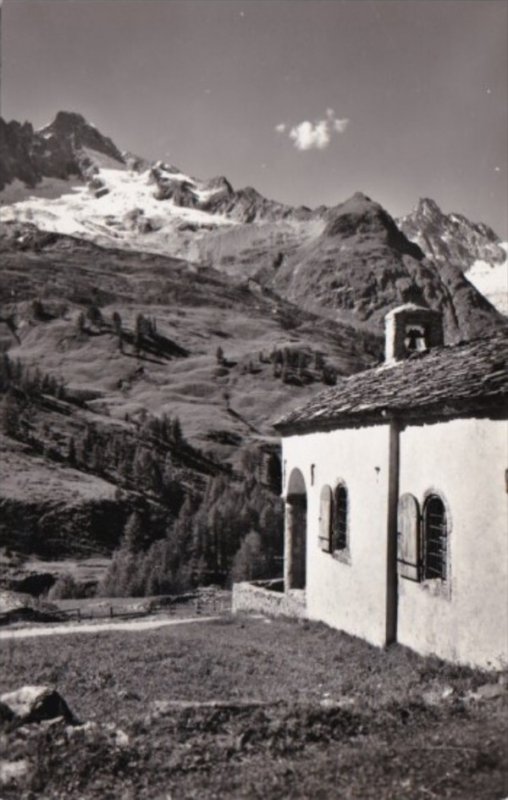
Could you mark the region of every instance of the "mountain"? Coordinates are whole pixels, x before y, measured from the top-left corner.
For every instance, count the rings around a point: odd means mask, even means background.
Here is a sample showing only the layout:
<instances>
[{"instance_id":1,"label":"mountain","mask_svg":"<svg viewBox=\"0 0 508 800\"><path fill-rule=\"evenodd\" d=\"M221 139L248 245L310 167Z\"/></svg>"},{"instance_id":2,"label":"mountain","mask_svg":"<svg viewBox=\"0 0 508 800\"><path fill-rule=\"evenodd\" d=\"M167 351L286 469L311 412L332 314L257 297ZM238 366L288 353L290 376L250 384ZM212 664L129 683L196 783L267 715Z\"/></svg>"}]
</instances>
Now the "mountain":
<instances>
[{"instance_id":1,"label":"mountain","mask_svg":"<svg viewBox=\"0 0 508 800\"><path fill-rule=\"evenodd\" d=\"M440 265L451 264L464 272L469 281L497 307L504 314L508 314L508 242L502 242L499 236L488 226L483 223L475 223L458 213L445 214L432 199L423 198L411 213L397 220L397 224L409 239L417 244L429 259Z\"/></svg>"},{"instance_id":2,"label":"mountain","mask_svg":"<svg viewBox=\"0 0 508 800\"><path fill-rule=\"evenodd\" d=\"M79 115L60 111L54 122L35 133L30 125L3 124L3 150L8 156L4 173L12 178L0 194L0 222L30 224L46 231L72 235L105 247L167 255L216 269L242 281L248 277L309 309L350 324L367 323L380 330L384 314L393 306L410 299L444 309L448 341L478 335L496 321L496 315L461 274L473 264L477 272L480 258L500 259L503 252L494 233L484 225L474 225L455 215L446 218L432 201L422 201L417 212L398 225L381 206L360 193L333 208L295 208L265 198L251 187L235 190L224 176L202 181L183 172L177 167L159 161L153 164L123 153Z\"/></svg>"},{"instance_id":3,"label":"mountain","mask_svg":"<svg viewBox=\"0 0 508 800\"><path fill-rule=\"evenodd\" d=\"M307 307L319 306L341 313L348 311L358 319L375 323L381 327L387 308L411 301L443 310L448 342L481 335L494 319L491 306L466 280L459 269L449 263L439 264L426 258L419 246L408 239L382 207L359 192L350 199L327 212L325 226L283 263L273 280L273 285L290 299Z\"/></svg>"},{"instance_id":4,"label":"mountain","mask_svg":"<svg viewBox=\"0 0 508 800\"><path fill-rule=\"evenodd\" d=\"M314 215L305 207L297 209L265 198L251 187L235 191L225 177L221 176L204 181L188 175L175 166L161 162L150 163L141 158L120 152L110 139L102 135L78 113L60 112L52 123L35 132L29 123L5 122L0 119L0 220L32 223L42 230L78 236L107 247L123 248L175 256L210 263L210 249L217 250L214 233L227 231L249 240L253 224L283 224L289 237L296 225L298 236L304 236L303 224Z\"/></svg>"},{"instance_id":5,"label":"mountain","mask_svg":"<svg viewBox=\"0 0 508 800\"><path fill-rule=\"evenodd\" d=\"M131 510L149 508L155 531L159 515L175 515L184 497L201 496L209 477L218 474L234 475L246 456L259 465L278 447L271 422L341 377L377 364L383 356L383 316L400 302L415 301L443 310L447 342L484 335L506 323L501 316L464 276L463 268L446 258L429 257L422 242L410 240L416 229L405 230L376 202L360 192L331 208L295 208L263 197L253 188L235 189L224 176L202 181L163 161L152 163L123 152L78 114L60 113L51 124L36 132L29 124L0 123L0 347L7 356L0 365L2 440L0 507L10 541L33 529L28 546L55 536L52 553L61 549L66 530L84 545L92 528L96 546L111 546Z\"/></svg>"},{"instance_id":6,"label":"mountain","mask_svg":"<svg viewBox=\"0 0 508 800\"><path fill-rule=\"evenodd\" d=\"M67 112L59 112L52 123L37 131L28 123L21 124L15 121L7 123L0 117L0 190L15 180L25 183L28 187L33 188L45 178L53 178L66 180L73 176L83 178L94 165L90 153L101 154L123 165L123 157L111 140L101 134L79 114Z\"/></svg>"}]
</instances>

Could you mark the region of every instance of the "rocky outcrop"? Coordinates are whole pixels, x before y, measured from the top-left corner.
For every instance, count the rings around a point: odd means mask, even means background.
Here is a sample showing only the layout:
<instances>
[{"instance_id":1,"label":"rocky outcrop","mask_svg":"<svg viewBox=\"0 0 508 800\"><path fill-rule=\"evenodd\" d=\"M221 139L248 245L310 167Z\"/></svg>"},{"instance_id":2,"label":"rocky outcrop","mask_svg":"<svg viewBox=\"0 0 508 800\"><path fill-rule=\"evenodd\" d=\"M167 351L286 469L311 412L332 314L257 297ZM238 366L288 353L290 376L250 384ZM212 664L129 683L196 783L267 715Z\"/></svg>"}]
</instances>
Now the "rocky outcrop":
<instances>
[{"instance_id":1,"label":"rocky outcrop","mask_svg":"<svg viewBox=\"0 0 508 800\"><path fill-rule=\"evenodd\" d=\"M63 615L56 606L48 602L42 600L36 599L27 593L0 588L0 625L4 625L16 622L57 622L63 620Z\"/></svg>"},{"instance_id":2,"label":"rocky outcrop","mask_svg":"<svg viewBox=\"0 0 508 800\"><path fill-rule=\"evenodd\" d=\"M310 218L315 214L310 209L303 207L296 208L265 198L251 186L235 191L227 179L222 176L203 181L183 175L177 168L158 161L150 170L150 179L155 185L155 197L159 200L172 200L178 207L194 208L212 214L221 214L237 222L248 224L259 222L272 222L291 219L303 221Z\"/></svg>"},{"instance_id":3,"label":"rocky outcrop","mask_svg":"<svg viewBox=\"0 0 508 800\"><path fill-rule=\"evenodd\" d=\"M210 213L221 213L239 222L250 224L256 222L267 221L271 222L290 219L303 220L309 219L314 215L311 210L303 206L296 208L265 198L251 186L237 191L231 191L225 190L212 196L199 207Z\"/></svg>"},{"instance_id":4,"label":"rocky outcrop","mask_svg":"<svg viewBox=\"0 0 508 800\"><path fill-rule=\"evenodd\" d=\"M37 131L29 123L7 122L0 118L0 190L16 179L33 188L44 178L68 179L72 176L85 177L93 164L89 151L93 151L109 157L120 164L124 163L122 154L110 139L104 136L79 114L68 112L59 112L52 123Z\"/></svg>"},{"instance_id":5,"label":"rocky outcrop","mask_svg":"<svg viewBox=\"0 0 508 800\"><path fill-rule=\"evenodd\" d=\"M7 184L16 179L20 180L30 186L34 186L42 176L36 165L32 160L31 154L34 141L34 132L30 123L21 124L14 121L7 123L0 117L0 190Z\"/></svg>"},{"instance_id":6,"label":"rocky outcrop","mask_svg":"<svg viewBox=\"0 0 508 800\"><path fill-rule=\"evenodd\" d=\"M39 722L62 717L67 724L75 725L79 722L62 697L57 691L48 686L28 685L0 696L0 703L11 715L11 719L21 725Z\"/></svg>"}]
</instances>

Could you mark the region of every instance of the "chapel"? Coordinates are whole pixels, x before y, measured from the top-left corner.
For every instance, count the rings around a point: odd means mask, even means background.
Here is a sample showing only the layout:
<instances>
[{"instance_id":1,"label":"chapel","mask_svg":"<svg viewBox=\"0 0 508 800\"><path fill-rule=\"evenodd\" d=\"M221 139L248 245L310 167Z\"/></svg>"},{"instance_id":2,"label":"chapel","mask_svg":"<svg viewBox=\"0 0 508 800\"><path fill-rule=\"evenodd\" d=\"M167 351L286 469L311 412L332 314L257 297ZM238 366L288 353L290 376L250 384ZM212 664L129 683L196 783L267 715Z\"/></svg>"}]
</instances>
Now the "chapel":
<instances>
[{"instance_id":1,"label":"chapel","mask_svg":"<svg viewBox=\"0 0 508 800\"><path fill-rule=\"evenodd\" d=\"M385 363L348 377L275 423L282 437L283 491L285 506L284 592L304 597L305 615L382 647L396 641L422 654L434 654L449 661L495 669L508 665L508 338L505 331L480 339L445 347L441 312L406 303L387 314Z\"/></svg>"}]
</instances>

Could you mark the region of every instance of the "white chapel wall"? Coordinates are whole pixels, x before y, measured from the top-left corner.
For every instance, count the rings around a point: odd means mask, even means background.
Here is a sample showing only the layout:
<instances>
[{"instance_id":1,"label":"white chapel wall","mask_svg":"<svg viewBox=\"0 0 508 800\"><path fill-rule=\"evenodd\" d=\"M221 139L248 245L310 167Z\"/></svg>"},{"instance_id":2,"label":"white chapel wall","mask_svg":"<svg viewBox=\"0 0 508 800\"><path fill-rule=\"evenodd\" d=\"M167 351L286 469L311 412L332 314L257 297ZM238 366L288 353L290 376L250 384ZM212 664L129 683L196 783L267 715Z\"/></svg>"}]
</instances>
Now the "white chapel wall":
<instances>
[{"instance_id":1,"label":"white chapel wall","mask_svg":"<svg viewBox=\"0 0 508 800\"><path fill-rule=\"evenodd\" d=\"M436 579L419 583L399 579L398 641L422 653L436 653L445 659L486 667L498 667L508 662L508 507L504 473L508 465L508 427L506 422L470 419L408 428L401 433L400 462L400 494L412 493L422 505L426 491L435 490L441 493L448 507L451 527L449 534L449 579L446 586Z\"/></svg>"},{"instance_id":2,"label":"white chapel wall","mask_svg":"<svg viewBox=\"0 0 508 800\"><path fill-rule=\"evenodd\" d=\"M285 476L284 494L293 467L300 469L304 476L307 490L307 563L306 592L307 614L309 618L323 621L333 627L361 637L377 645L385 644L386 559L389 425L383 425L358 429L326 432L287 437L283 441L283 459L285 463ZM320 493L323 485L328 484L333 489L339 480L346 482L349 498L349 551L345 562L321 550L318 543L319 533Z\"/></svg>"}]
</instances>

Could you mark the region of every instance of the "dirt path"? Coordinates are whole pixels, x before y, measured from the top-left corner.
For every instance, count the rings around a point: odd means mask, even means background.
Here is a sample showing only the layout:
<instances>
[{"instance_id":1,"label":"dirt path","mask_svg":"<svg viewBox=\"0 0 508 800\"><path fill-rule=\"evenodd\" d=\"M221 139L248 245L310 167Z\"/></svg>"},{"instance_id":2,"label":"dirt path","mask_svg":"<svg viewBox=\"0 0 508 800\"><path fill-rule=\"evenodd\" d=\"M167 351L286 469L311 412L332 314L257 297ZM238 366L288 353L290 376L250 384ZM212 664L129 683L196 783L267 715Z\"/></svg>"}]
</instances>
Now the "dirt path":
<instances>
[{"instance_id":1,"label":"dirt path","mask_svg":"<svg viewBox=\"0 0 508 800\"><path fill-rule=\"evenodd\" d=\"M70 624L36 626L17 629L0 630L0 641L5 640L82 633L97 633L105 631L140 631L156 629L162 627L207 622L219 620L220 616L210 616L206 617L174 619L142 620L135 620L119 622L105 622Z\"/></svg>"}]
</instances>

